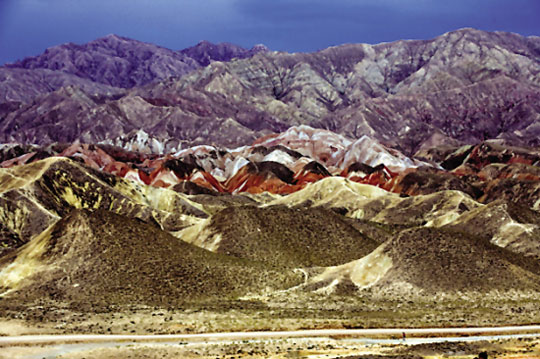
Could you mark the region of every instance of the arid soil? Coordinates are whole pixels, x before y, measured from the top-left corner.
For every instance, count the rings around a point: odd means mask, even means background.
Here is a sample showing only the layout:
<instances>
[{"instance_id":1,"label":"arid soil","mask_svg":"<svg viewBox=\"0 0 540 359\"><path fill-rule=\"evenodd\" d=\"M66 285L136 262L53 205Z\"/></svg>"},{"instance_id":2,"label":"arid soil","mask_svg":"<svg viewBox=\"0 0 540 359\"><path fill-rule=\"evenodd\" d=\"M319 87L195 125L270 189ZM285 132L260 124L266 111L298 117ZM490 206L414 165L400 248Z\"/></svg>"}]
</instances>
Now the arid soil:
<instances>
[{"instance_id":1,"label":"arid soil","mask_svg":"<svg viewBox=\"0 0 540 359\"><path fill-rule=\"evenodd\" d=\"M97 334L166 334L241 331L263 331L342 328L445 327L520 325L540 323L540 302L538 298L519 299L519 294L512 298L497 298L493 292L488 300L477 296L466 298L449 297L437 299L433 297L419 298L376 299L372 297L309 295L289 295L285 292L283 297L264 298L245 298L245 300L186 303L184 307L166 308L145 306L105 307L80 304L72 305L41 302L33 305L1 302L0 310L1 316L0 335L35 334L43 333L54 334L90 333Z\"/></svg>"},{"instance_id":2,"label":"arid soil","mask_svg":"<svg viewBox=\"0 0 540 359\"><path fill-rule=\"evenodd\" d=\"M483 351L487 352L489 358L540 358L540 342L538 338L525 337L521 338L487 340L470 342L465 339L461 341L422 343L416 339L389 338L378 340L372 340L365 338L300 338L249 340L234 340L223 342L195 342L157 343L147 344L121 343L105 344L101 343L30 346L12 346L1 348L0 358L5 359L14 357L23 358L105 359L122 358L144 359L165 358L229 359L236 358L330 358L355 359L368 358L387 359L456 358L471 359Z\"/></svg>"}]
</instances>

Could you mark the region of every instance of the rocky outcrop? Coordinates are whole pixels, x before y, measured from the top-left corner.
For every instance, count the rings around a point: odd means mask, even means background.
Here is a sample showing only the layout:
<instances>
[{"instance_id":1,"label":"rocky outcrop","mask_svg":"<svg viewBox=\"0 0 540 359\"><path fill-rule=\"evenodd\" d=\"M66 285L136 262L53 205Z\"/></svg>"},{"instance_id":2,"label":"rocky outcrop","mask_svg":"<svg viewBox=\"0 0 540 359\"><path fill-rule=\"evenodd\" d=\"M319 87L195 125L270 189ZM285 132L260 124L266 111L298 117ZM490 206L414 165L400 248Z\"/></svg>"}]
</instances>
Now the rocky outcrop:
<instances>
[{"instance_id":1,"label":"rocky outcrop","mask_svg":"<svg viewBox=\"0 0 540 359\"><path fill-rule=\"evenodd\" d=\"M242 59L251 57L260 52L268 52L269 50L265 45L256 45L250 49L246 49L230 43L220 43L216 44L206 41L202 41L194 46L180 51L180 53L188 56L193 59L202 66L206 66L215 61L230 61L234 59Z\"/></svg>"}]
</instances>

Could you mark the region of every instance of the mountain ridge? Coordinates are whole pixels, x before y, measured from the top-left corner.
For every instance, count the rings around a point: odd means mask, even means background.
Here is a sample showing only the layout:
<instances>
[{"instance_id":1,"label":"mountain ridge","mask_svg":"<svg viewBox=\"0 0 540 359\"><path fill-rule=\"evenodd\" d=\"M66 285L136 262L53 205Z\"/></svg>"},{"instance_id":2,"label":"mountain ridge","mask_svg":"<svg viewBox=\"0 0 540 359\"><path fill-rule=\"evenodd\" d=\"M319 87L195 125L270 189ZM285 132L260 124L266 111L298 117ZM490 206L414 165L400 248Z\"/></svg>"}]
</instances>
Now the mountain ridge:
<instances>
[{"instance_id":1,"label":"mountain ridge","mask_svg":"<svg viewBox=\"0 0 540 359\"><path fill-rule=\"evenodd\" d=\"M176 51L157 45L114 34L110 34L84 44L66 43L48 48L40 55L29 57L4 65L5 68L36 69L42 69L57 70L99 83L115 87L130 88L143 85L158 80L163 80L169 77L180 77L191 71L207 66L212 61L229 61L235 58L244 58L252 56L258 52L269 50L263 46L255 46L249 50L230 43L220 43L214 44L204 40L197 45ZM100 66L112 61L114 66L123 68L115 73L109 73L112 69Z\"/></svg>"},{"instance_id":2,"label":"mountain ridge","mask_svg":"<svg viewBox=\"0 0 540 359\"><path fill-rule=\"evenodd\" d=\"M80 54L84 65L92 51L110 52L113 64L137 64L132 70L121 66L117 72L109 71L107 66L74 78L77 68L65 53L58 56L67 72L49 69L65 79L51 88L39 86L29 79L23 93L18 79L40 69L0 67L0 93L11 101L0 114L0 139L4 142L44 143L78 141L93 143L112 138L119 138L135 130L143 130L151 136L192 145L213 143L234 147L263 136L282 132L293 126L306 125L330 130L354 139L367 135L410 156L439 144L461 145L496 139L520 146L539 146L540 130L540 42L537 38L505 33L492 33L471 29L460 29L429 40L409 40L375 45L347 44L310 53L267 52L265 48L243 49L235 45L203 43L178 52L133 40L133 54L125 49L127 40L114 36L78 46L91 52ZM78 80L74 85L90 95L99 97L99 101L87 108L75 97L66 103L37 107L31 105L32 94L53 93L69 83L71 78ZM62 127L77 128L76 123L87 123L84 130L71 131L52 140L50 128L41 126L48 121ZM40 65L39 57L23 60L28 68L54 65L52 49ZM163 58L155 70L137 72L163 54ZM131 88L98 88L104 84ZM197 54L199 60L186 56L189 52ZM112 123L117 124L107 131L103 128ZM63 111L64 105L78 110ZM1 81L3 71L10 80ZM17 123L24 119L23 131Z\"/></svg>"}]
</instances>

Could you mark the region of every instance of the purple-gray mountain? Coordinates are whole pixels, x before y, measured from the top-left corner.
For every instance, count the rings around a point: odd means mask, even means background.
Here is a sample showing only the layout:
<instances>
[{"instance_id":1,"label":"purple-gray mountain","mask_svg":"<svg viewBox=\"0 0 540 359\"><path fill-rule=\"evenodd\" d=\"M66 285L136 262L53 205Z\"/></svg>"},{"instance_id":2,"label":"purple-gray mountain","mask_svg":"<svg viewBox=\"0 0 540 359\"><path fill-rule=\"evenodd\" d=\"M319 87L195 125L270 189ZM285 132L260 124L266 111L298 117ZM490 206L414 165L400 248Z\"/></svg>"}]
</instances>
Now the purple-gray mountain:
<instances>
[{"instance_id":1,"label":"purple-gray mountain","mask_svg":"<svg viewBox=\"0 0 540 359\"><path fill-rule=\"evenodd\" d=\"M193 47L179 51L174 51L154 45L114 35L109 35L84 45L69 43L47 49L42 55L27 58L4 67L12 69L47 69L69 74L98 83L121 88L129 88L172 77L180 77L189 72L208 65L213 61L229 61L234 58L244 58L249 57L260 51L269 51L265 47L257 46L250 50L228 43L214 44L204 41Z\"/></svg>"},{"instance_id":2,"label":"purple-gray mountain","mask_svg":"<svg viewBox=\"0 0 540 359\"><path fill-rule=\"evenodd\" d=\"M263 45L256 45L251 49L245 49L239 46L229 43L224 43L214 44L207 41L202 41L197 45L180 51L180 53L184 54L197 61L200 65L204 67L215 61L229 61L235 58L240 59L248 58L260 52L267 52L270 50Z\"/></svg>"},{"instance_id":3,"label":"purple-gray mountain","mask_svg":"<svg viewBox=\"0 0 540 359\"><path fill-rule=\"evenodd\" d=\"M249 51L230 44L215 45L205 42L178 52L123 38L111 36L83 45L66 44L50 49L42 55L0 68L0 141L45 144L53 142L126 142L144 134L161 144L158 148L166 151L183 145L210 143L233 146L301 124L324 128L355 138L366 134L410 154L421 153L433 146L448 144L475 143L492 137L516 145L540 146L540 38L506 33L493 33L470 29L461 29L430 40L400 41L377 45L351 44L334 47L313 53L274 53L259 45Z\"/></svg>"}]
</instances>

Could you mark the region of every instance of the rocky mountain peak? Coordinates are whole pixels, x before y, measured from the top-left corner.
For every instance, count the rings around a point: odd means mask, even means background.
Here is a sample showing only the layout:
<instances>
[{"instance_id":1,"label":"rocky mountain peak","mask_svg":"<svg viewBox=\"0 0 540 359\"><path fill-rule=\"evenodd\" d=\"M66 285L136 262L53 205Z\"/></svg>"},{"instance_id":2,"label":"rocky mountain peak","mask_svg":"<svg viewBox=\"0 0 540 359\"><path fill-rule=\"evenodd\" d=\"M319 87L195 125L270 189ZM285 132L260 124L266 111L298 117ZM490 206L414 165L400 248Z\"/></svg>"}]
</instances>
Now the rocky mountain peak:
<instances>
[{"instance_id":1,"label":"rocky mountain peak","mask_svg":"<svg viewBox=\"0 0 540 359\"><path fill-rule=\"evenodd\" d=\"M224 42L215 44L209 41L203 40L196 45L180 51L179 52L192 58L202 66L207 66L214 61L229 61L235 58L241 59L250 57L259 52L269 50L263 45L258 45L249 50L235 44Z\"/></svg>"},{"instance_id":2,"label":"rocky mountain peak","mask_svg":"<svg viewBox=\"0 0 540 359\"><path fill-rule=\"evenodd\" d=\"M266 45L262 44L257 44L252 47L251 51L263 52L270 51L270 50Z\"/></svg>"},{"instance_id":3,"label":"rocky mountain peak","mask_svg":"<svg viewBox=\"0 0 540 359\"><path fill-rule=\"evenodd\" d=\"M27 58L7 67L12 68L21 68L30 70L41 69L55 70L70 74L99 83L116 87L129 88L142 85L159 79L163 79L173 76L179 76L198 68L199 66L193 59L181 54L165 48L116 35L109 35L83 45L67 44L50 48L41 55Z\"/></svg>"}]
</instances>

